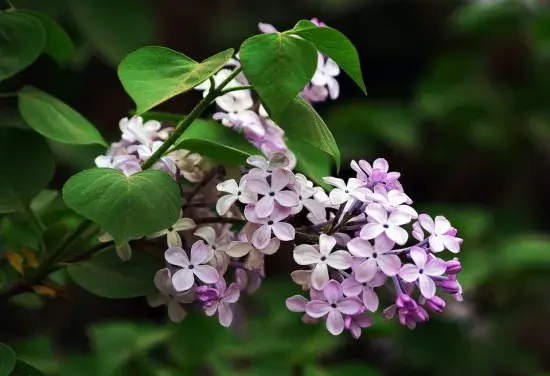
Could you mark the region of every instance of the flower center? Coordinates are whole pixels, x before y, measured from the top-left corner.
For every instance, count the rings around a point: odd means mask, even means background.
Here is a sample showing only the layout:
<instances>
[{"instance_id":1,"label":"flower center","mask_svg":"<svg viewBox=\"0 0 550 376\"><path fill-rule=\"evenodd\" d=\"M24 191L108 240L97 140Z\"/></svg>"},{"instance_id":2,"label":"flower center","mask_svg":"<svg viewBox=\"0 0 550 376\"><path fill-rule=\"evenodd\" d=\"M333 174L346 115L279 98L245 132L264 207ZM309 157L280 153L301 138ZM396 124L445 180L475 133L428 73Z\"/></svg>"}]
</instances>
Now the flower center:
<instances>
[{"instance_id":1,"label":"flower center","mask_svg":"<svg viewBox=\"0 0 550 376\"><path fill-rule=\"evenodd\" d=\"M320 260L323 261L327 260L326 259L325 255L324 257L323 255Z\"/></svg>"},{"instance_id":2,"label":"flower center","mask_svg":"<svg viewBox=\"0 0 550 376\"><path fill-rule=\"evenodd\" d=\"M302 200L302 196L300 194L299 196L299 200Z\"/></svg>"},{"instance_id":3,"label":"flower center","mask_svg":"<svg viewBox=\"0 0 550 376\"><path fill-rule=\"evenodd\" d=\"M349 194L349 190L347 190L343 191L347 194Z\"/></svg>"},{"instance_id":4,"label":"flower center","mask_svg":"<svg viewBox=\"0 0 550 376\"><path fill-rule=\"evenodd\" d=\"M378 257L377 253L373 253L372 257L375 259Z\"/></svg>"},{"instance_id":5,"label":"flower center","mask_svg":"<svg viewBox=\"0 0 550 376\"><path fill-rule=\"evenodd\" d=\"M366 281L365 283L364 281L362 284L363 287L366 287L367 285Z\"/></svg>"},{"instance_id":6,"label":"flower center","mask_svg":"<svg viewBox=\"0 0 550 376\"><path fill-rule=\"evenodd\" d=\"M336 308L338 306L334 303L332 303L331 306L332 308Z\"/></svg>"},{"instance_id":7,"label":"flower center","mask_svg":"<svg viewBox=\"0 0 550 376\"><path fill-rule=\"evenodd\" d=\"M194 265L190 264L192 265L190 265L187 267L191 270L194 269Z\"/></svg>"},{"instance_id":8,"label":"flower center","mask_svg":"<svg viewBox=\"0 0 550 376\"><path fill-rule=\"evenodd\" d=\"M276 195L275 194L274 192L270 192L269 195L270 196L272 197Z\"/></svg>"},{"instance_id":9,"label":"flower center","mask_svg":"<svg viewBox=\"0 0 550 376\"><path fill-rule=\"evenodd\" d=\"M419 271L419 274L423 274L424 272L423 268L422 270L421 268Z\"/></svg>"},{"instance_id":10,"label":"flower center","mask_svg":"<svg viewBox=\"0 0 550 376\"><path fill-rule=\"evenodd\" d=\"M170 232L174 231L174 228L173 227L169 227L168 230Z\"/></svg>"},{"instance_id":11,"label":"flower center","mask_svg":"<svg viewBox=\"0 0 550 376\"><path fill-rule=\"evenodd\" d=\"M273 225L274 222L271 220L266 223L269 225Z\"/></svg>"},{"instance_id":12,"label":"flower center","mask_svg":"<svg viewBox=\"0 0 550 376\"><path fill-rule=\"evenodd\" d=\"M387 229L388 228L390 227L386 224L384 224L383 227Z\"/></svg>"},{"instance_id":13,"label":"flower center","mask_svg":"<svg viewBox=\"0 0 550 376\"><path fill-rule=\"evenodd\" d=\"M241 191L237 191L237 195L240 196L242 192Z\"/></svg>"}]
</instances>

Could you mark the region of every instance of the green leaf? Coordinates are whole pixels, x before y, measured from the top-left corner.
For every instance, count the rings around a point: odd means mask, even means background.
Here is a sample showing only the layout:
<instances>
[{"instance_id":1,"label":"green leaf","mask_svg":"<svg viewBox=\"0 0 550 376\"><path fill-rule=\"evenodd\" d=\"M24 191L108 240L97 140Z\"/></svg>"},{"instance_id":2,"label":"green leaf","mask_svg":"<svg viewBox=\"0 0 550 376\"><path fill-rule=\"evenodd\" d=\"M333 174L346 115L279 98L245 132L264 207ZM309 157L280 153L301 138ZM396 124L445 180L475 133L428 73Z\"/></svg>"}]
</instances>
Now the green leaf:
<instances>
[{"instance_id":1,"label":"green leaf","mask_svg":"<svg viewBox=\"0 0 550 376\"><path fill-rule=\"evenodd\" d=\"M176 51L167 48L155 46L141 48L131 53L123 59L118 68L118 76L127 93L132 97L137 107L136 113L140 114L175 96L183 93L198 85L219 71L233 55L234 49L228 49L206 59L199 63Z\"/></svg>"},{"instance_id":2,"label":"green leaf","mask_svg":"<svg viewBox=\"0 0 550 376\"><path fill-rule=\"evenodd\" d=\"M298 22L294 28L288 32L298 35L311 43L317 47L318 51L326 55L333 60L352 78L365 94L367 94L366 88L362 76L360 63L358 53L356 49L346 36L334 28L328 27L319 27L310 21L304 20Z\"/></svg>"},{"instance_id":3,"label":"green leaf","mask_svg":"<svg viewBox=\"0 0 550 376\"><path fill-rule=\"evenodd\" d=\"M20 210L49 183L53 176L55 166L53 156L45 140L39 135L33 132L12 128L0 128L0 214Z\"/></svg>"},{"instance_id":4,"label":"green leaf","mask_svg":"<svg viewBox=\"0 0 550 376\"><path fill-rule=\"evenodd\" d=\"M39 336L32 338L26 338L16 342L12 346L17 355L18 361L22 361L48 374L56 373L58 366L56 357L54 356L54 352L51 340L45 336Z\"/></svg>"},{"instance_id":5,"label":"green leaf","mask_svg":"<svg viewBox=\"0 0 550 376\"><path fill-rule=\"evenodd\" d=\"M73 54L75 50L75 47L71 39L60 25L46 15L38 12L28 11L23 11L21 12L37 18L41 23L46 35L46 42L43 51L59 63L63 62Z\"/></svg>"},{"instance_id":6,"label":"green leaf","mask_svg":"<svg viewBox=\"0 0 550 376\"><path fill-rule=\"evenodd\" d=\"M135 252L131 260L127 261L121 261L113 248L100 253L89 260L69 265L67 269L70 276L77 284L86 290L96 295L107 298L116 299L129 298L147 295L155 291L153 280L156 272L163 267L163 262L149 254L141 252Z\"/></svg>"},{"instance_id":7,"label":"green leaf","mask_svg":"<svg viewBox=\"0 0 550 376\"><path fill-rule=\"evenodd\" d=\"M330 190L330 186L321 179L331 175L332 162L330 157L325 153L314 147L304 142L300 141L288 140L287 145L289 148L295 155L297 159L296 171L297 171L305 175L317 185Z\"/></svg>"},{"instance_id":8,"label":"green leaf","mask_svg":"<svg viewBox=\"0 0 550 376\"><path fill-rule=\"evenodd\" d=\"M54 155L57 162L62 165L72 167L73 170L79 171L95 167L95 159L98 155L106 154L106 146L97 144L83 145L68 144L57 142L52 140L48 140L48 143Z\"/></svg>"},{"instance_id":9,"label":"green leaf","mask_svg":"<svg viewBox=\"0 0 550 376\"><path fill-rule=\"evenodd\" d=\"M249 156L261 153L250 142L245 139L243 135L239 134L217 122L213 121L198 119L193 122L185 131L175 144L177 149L184 149L199 153L220 162L230 164L244 164L246 160Z\"/></svg>"},{"instance_id":10,"label":"green leaf","mask_svg":"<svg viewBox=\"0 0 550 376\"><path fill-rule=\"evenodd\" d=\"M296 96L280 115L274 117L275 122L285 131L285 135L291 142L300 141L322 151L330 156L336 164L338 172L340 165L340 153L334 137L322 119L312 106L299 96Z\"/></svg>"},{"instance_id":11,"label":"green leaf","mask_svg":"<svg viewBox=\"0 0 550 376\"><path fill-rule=\"evenodd\" d=\"M113 236L114 240L118 244L167 228L176 222L179 217L181 206L181 200L178 185L171 176L164 172L156 170L148 170L127 177L119 171L107 168L95 168L83 171L71 177L66 183L63 189L63 198L69 207L83 216L100 224L105 231Z\"/></svg>"},{"instance_id":12,"label":"green leaf","mask_svg":"<svg viewBox=\"0 0 550 376\"><path fill-rule=\"evenodd\" d=\"M151 349L166 341L170 335L170 331L161 327L127 322L111 323L96 325L90 330L90 338L97 357L98 366L100 375L109 375L120 367L134 358L142 358Z\"/></svg>"},{"instance_id":13,"label":"green leaf","mask_svg":"<svg viewBox=\"0 0 550 376\"><path fill-rule=\"evenodd\" d=\"M240 47L240 58L246 77L273 115L281 112L303 89L310 81L317 67L317 51L312 44L304 40L288 35L278 33L255 35L245 41Z\"/></svg>"},{"instance_id":14,"label":"green leaf","mask_svg":"<svg viewBox=\"0 0 550 376\"><path fill-rule=\"evenodd\" d=\"M11 375L11 373L15 366L16 361L16 357L14 352L11 348L4 344L0 343L0 376L7 376Z\"/></svg>"},{"instance_id":15,"label":"green leaf","mask_svg":"<svg viewBox=\"0 0 550 376\"><path fill-rule=\"evenodd\" d=\"M26 86L18 92L19 103L18 101L19 110L23 118L35 131L52 140L63 143L84 145L91 144L107 145L96 128L86 119L80 114L66 104L54 97L36 88L30 86Z\"/></svg>"},{"instance_id":16,"label":"green leaf","mask_svg":"<svg viewBox=\"0 0 550 376\"><path fill-rule=\"evenodd\" d=\"M24 13L16 11L8 12L0 12L0 57L0 81L12 76L29 66L36 60L42 51L46 43L46 39L45 32L40 22L34 17Z\"/></svg>"},{"instance_id":17,"label":"green leaf","mask_svg":"<svg viewBox=\"0 0 550 376\"><path fill-rule=\"evenodd\" d=\"M25 362L20 360L17 360L17 362L12 374L12 376L44 376L44 373L43 373L39 370Z\"/></svg>"},{"instance_id":18,"label":"green leaf","mask_svg":"<svg viewBox=\"0 0 550 376\"><path fill-rule=\"evenodd\" d=\"M115 66L130 52L153 42L155 38L156 16L151 2L143 0L80 0L68 2L74 17L75 23L92 43L105 59Z\"/></svg>"},{"instance_id":19,"label":"green leaf","mask_svg":"<svg viewBox=\"0 0 550 376\"><path fill-rule=\"evenodd\" d=\"M154 120L158 121L162 123L166 122L171 123L176 123L184 119L187 115L167 112L155 111L148 111L139 115L143 118L144 122L151 121L149 120ZM131 115L136 115L136 111L130 111Z\"/></svg>"}]
</instances>

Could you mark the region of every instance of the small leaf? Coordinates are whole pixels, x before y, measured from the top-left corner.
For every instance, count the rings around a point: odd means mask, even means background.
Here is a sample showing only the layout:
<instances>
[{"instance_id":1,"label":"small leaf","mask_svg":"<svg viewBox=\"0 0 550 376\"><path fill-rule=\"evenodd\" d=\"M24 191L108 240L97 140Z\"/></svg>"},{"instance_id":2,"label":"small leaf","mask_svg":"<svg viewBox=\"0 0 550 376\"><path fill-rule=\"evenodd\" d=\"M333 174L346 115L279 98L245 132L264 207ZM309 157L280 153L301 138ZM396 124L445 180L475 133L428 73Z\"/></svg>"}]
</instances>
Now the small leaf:
<instances>
[{"instance_id":1,"label":"small leaf","mask_svg":"<svg viewBox=\"0 0 550 376\"><path fill-rule=\"evenodd\" d=\"M285 109L280 115L274 118L275 122L284 130L287 138L292 141L300 141L310 145L328 154L335 161L338 171L340 166L340 153L334 137L318 113L304 100L298 95Z\"/></svg>"},{"instance_id":2,"label":"small leaf","mask_svg":"<svg viewBox=\"0 0 550 376\"><path fill-rule=\"evenodd\" d=\"M155 29L156 21L155 10L151 2L131 0L79 0L68 2L76 24L106 60L110 62L113 66L117 66L124 57L132 51L153 42L155 38Z\"/></svg>"},{"instance_id":3,"label":"small leaf","mask_svg":"<svg viewBox=\"0 0 550 376\"><path fill-rule=\"evenodd\" d=\"M117 244L146 235L153 232L167 228L177 221L181 207L181 200L178 186L174 179L164 172L156 170L147 170L128 177L116 170L105 168L95 168L83 171L71 177L66 183L63 189L63 198L69 207L85 217L100 224L107 233L111 234Z\"/></svg>"},{"instance_id":4,"label":"small leaf","mask_svg":"<svg viewBox=\"0 0 550 376\"><path fill-rule=\"evenodd\" d=\"M67 270L71 278L80 286L86 290L96 295L107 298L116 299L137 297L146 295L155 291L153 280L155 273L163 267L163 262L149 254L137 251L129 261L121 261L118 257L114 249L108 249L87 261L75 263L68 266Z\"/></svg>"},{"instance_id":5,"label":"small leaf","mask_svg":"<svg viewBox=\"0 0 550 376\"><path fill-rule=\"evenodd\" d=\"M317 65L317 53L315 47L307 41L288 35L278 33L255 35L245 41L240 47L240 59L246 76L249 81L273 114L278 114L297 96L310 81L315 72Z\"/></svg>"},{"instance_id":6,"label":"small leaf","mask_svg":"<svg viewBox=\"0 0 550 376\"><path fill-rule=\"evenodd\" d=\"M36 88L27 86L18 92L19 104L19 110L23 118L35 131L52 140L63 143L84 145L89 144L107 145L96 128L86 119L80 114L66 104L54 97Z\"/></svg>"},{"instance_id":7,"label":"small leaf","mask_svg":"<svg viewBox=\"0 0 550 376\"><path fill-rule=\"evenodd\" d=\"M131 53L123 59L118 68L118 76L127 93L132 97L137 107L136 113L140 114L175 96L183 93L198 85L219 71L233 55L234 49L228 49L206 59L199 63L176 51L163 47L151 46L141 48Z\"/></svg>"},{"instance_id":8,"label":"small leaf","mask_svg":"<svg viewBox=\"0 0 550 376\"><path fill-rule=\"evenodd\" d=\"M10 376L15 366L16 361L16 357L14 351L9 347L4 344L0 343L0 376Z\"/></svg>"},{"instance_id":9,"label":"small leaf","mask_svg":"<svg viewBox=\"0 0 550 376\"><path fill-rule=\"evenodd\" d=\"M44 138L34 132L11 128L0 128L0 213L22 210L28 202L42 190L49 183L53 176L55 166L53 156Z\"/></svg>"},{"instance_id":10,"label":"small leaf","mask_svg":"<svg viewBox=\"0 0 550 376\"><path fill-rule=\"evenodd\" d=\"M21 12L32 16L38 19L41 23L46 35L46 43L43 51L59 63L61 63L71 56L75 52L75 47L71 39L62 27L56 22L44 14L38 12L28 11L23 11Z\"/></svg>"},{"instance_id":11,"label":"small leaf","mask_svg":"<svg viewBox=\"0 0 550 376\"><path fill-rule=\"evenodd\" d=\"M185 131L176 143L176 148L180 149L184 149L199 153L220 162L231 164L244 164L246 160L249 156L261 153L249 142L245 139L243 135L239 134L217 122L213 121L197 119Z\"/></svg>"},{"instance_id":12,"label":"small leaf","mask_svg":"<svg viewBox=\"0 0 550 376\"><path fill-rule=\"evenodd\" d=\"M297 160L296 171L297 171L303 174L311 180L317 185L329 190L330 190L330 186L325 183L322 179L323 178L331 175L332 160L326 153L302 141L294 140L288 140L287 145L291 151L295 154Z\"/></svg>"},{"instance_id":13,"label":"small leaf","mask_svg":"<svg viewBox=\"0 0 550 376\"><path fill-rule=\"evenodd\" d=\"M45 32L39 20L34 17L18 11L7 12L0 12L0 81L12 76L29 66L36 60L42 51L46 43L46 39Z\"/></svg>"},{"instance_id":14,"label":"small leaf","mask_svg":"<svg viewBox=\"0 0 550 376\"><path fill-rule=\"evenodd\" d=\"M352 78L365 94L367 94L366 88L363 81L358 53L356 49L348 38L336 29L329 27L319 27L310 21L304 20L298 22L290 32L299 36L312 43L322 53L326 55L333 60Z\"/></svg>"}]
</instances>

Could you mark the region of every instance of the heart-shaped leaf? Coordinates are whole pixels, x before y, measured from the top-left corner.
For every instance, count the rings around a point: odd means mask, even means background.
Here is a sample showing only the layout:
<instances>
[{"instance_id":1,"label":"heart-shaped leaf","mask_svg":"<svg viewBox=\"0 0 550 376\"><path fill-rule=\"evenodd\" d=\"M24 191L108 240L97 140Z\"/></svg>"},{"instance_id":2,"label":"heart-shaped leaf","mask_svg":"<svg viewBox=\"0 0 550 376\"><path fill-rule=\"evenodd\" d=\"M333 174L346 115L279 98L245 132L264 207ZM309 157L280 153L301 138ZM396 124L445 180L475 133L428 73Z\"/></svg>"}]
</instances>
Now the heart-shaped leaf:
<instances>
[{"instance_id":1,"label":"heart-shaped leaf","mask_svg":"<svg viewBox=\"0 0 550 376\"><path fill-rule=\"evenodd\" d=\"M183 93L198 85L219 71L233 55L234 49L228 49L208 58L200 63L176 51L163 47L151 46L141 48L131 53L123 59L118 68L118 76L127 93L132 97L137 107L136 113L140 114L175 96Z\"/></svg>"},{"instance_id":2,"label":"heart-shaped leaf","mask_svg":"<svg viewBox=\"0 0 550 376\"><path fill-rule=\"evenodd\" d=\"M199 153L222 163L231 164L244 164L246 160L249 156L261 153L249 142L241 135L214 121L198 119L193 122L185 131L175 144L178 149L184 149Z\"/></svg>"},{"instance_id":3,"label":"heart-shaped leaf","mask_svg":"<svg viewBox=\"0 0 550 376\"><path fill-rule=\"evenodd\" d=\"M80 286L86 290L98 296L114 299L129 298L143 296L155 291L153 280L156 272L164 266L162 260L156 258L149 254L141 252L136 252L130 260L126 261L120 260L114 249L109 249L86 261L75 263L68 266L67 270L72 279Z\"/></svg>"},{"instance_id":4,"label":"heart-shaped leaf","mask_svg":"<svg viewBox=\"0 0 550 376\"><path fill-rule=\"evenodd\" d=\"M334 137L323 120L310 104L298 95L292 101L283 111L280 115L274 117L275 122L285 131L285 135L289 140L302 142L322 151L330 156L336 164L338 172L340 164L340 153Z\"/></svg>"},{"instance_id":5,"label":"heart-shaped leaf","mask_svg":"<svg viewBox=\"0 0 550 376\"><path fill-rule=\"evenodd\" d=\"M346 36L334 28L328 27L319 27L310 21L306 20L302 20L289 32L297 35L312 43L322 53L326 55L333 60L352 78L365 94L367 94L366 88L363 81L358 53L356 49Z\"/></svg>"},{"instance_id":6,"label":"heart-shaped leaf","mask_svg":"<svg viewBox=\"0 0 550 376\"><path fill-rule=\"evenodd\" d=\"M11 375L13 369L14 369L16 361L16 357L14 351L9 347L1 343L0 344L0 376L7 376Z\"/></svg>"},{"instance_id":7,"label":"heart-shaped leaf","mask_svg":"<svg viewBox=\"0 0 550 376\"><path fill-rule=\"evenodd\" d=\"M53 176L55 167L53 155L45 139L34 132L13 128L0 128L0 213L23 210L30 200L40 192L49 183Z\"/></svg>"},{"instance_id":8,"label":"heart-shaped leaf","mask_svg":"<svg viewBox=\"0 0 550 376\"><path fill-rule=\"evenodd\" d=\"M16 11L9 12L3 11L0 15L0 81L10 77L32 64L38 57L42 51L46 43L45 32L39 20L34 17L24 13Z\"/></svg>"},{"instance_id":9,"label":"heart-shaped leaf","mask_svg":"<svg viewBox=\"0 0 550 376\"><path fill-rule=\"evenodd\" d=\"M78 144L82 145L93 144L107 145L98 130L86 119L76 111L58 99L34 87L26 86L18 92L18 102L19 110L23 118L35 131L52 140L63 143L70 144Z\"/></svg>"},{"instance_id":10,"label":"heart-shaped leaf","mask_svg":"<svg viewBox=\"0 0 550 376\"><path fill-rule=\"evenodd\" d=\"M105 168L95 168L83 171L71 177L66 183L63 189L63 198L69 207L83 216L100 224L107 233L111 234L117 244L123 243L132 239L139 238L147 234L167 228L176 222L179 216L181 207L181 200L178 186L174 179L164 172L156 170L148 170L130 176L126 176L117 170Z\"/></svg>"},{"instance_id":11,"label":"heart-shaped leaf","mask_svg":"<svg viewBox=\"0 0 550 376\"><path fill-rule=\"evenodd\" d=\"M276 114L283 110L310 81L315 72L317 65L317 51L311 43L293 36L279 33L255 35L242 43L240 50L240 58L244 72L247 78L269 109L272 114Z\"/></svg>"}]
</instances>

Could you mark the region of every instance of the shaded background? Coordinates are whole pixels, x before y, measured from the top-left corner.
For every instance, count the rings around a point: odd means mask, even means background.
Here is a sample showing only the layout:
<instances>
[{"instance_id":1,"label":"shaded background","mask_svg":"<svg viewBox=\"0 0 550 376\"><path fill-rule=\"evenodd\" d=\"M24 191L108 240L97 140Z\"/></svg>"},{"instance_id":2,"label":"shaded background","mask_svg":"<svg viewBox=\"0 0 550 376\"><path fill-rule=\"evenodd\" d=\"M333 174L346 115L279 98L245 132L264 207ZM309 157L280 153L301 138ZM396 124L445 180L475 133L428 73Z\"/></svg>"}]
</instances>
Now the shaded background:
<instances>
[{"instance_id":1,"label":"shaded background","mask_svg":"<svg viewBox=\"0 0 550 376\"><path fill-rule=\"evenodd\" d=\"M144 299L113 301L96 297L71 285L68 299L44 300L34 295L23 295L0 309L0 340L11 345L20 358L53 376L104 375L111 369L118 375L305 375L310 376L369 375L543 375L550 371L550 246L549 227L550 99L550 12L544 2L469 2L433 0L304 0L298 1L258 0L65 0L12 1L18 7L45 11L63 25L77 45L77 54L62 68L46 56L4 84L1 91L16 90L29 83L60 98L87 117L113 142L119 137L118 121L134 107L115 75L118 62L129 52L142 45L157 44L176 49L197 60L238 44L257 32L257 21L272 23L279 29L291 28L298 19L316 17L346 34L358 48L369 96L365 98L348 78L341 75L341 99L316 106L335 135L344 160L386 158L393 169L402 172L402 184L421 212L446 215L465 240L461 255L465 303L449 303L447 311L412 331L376 317L374 325L356 342L347 334L332 338L321 325L312 327L301 324L299 315L286 311L284 299L299 292L286 273L291 262L278 254L260 291L244 300L243 319L233 332L219 327L216 319L192 314L179 325L167 324L163 311L148 308ZM58 170L53 186L61 187L68 176L93 162L100 149L71 147L57 150L73 162ZM201 96L192 92L161 105L159 110L186 113ZM3 121L7 121L10 104L2 103Z\"/></svg>"}]
</instances>

